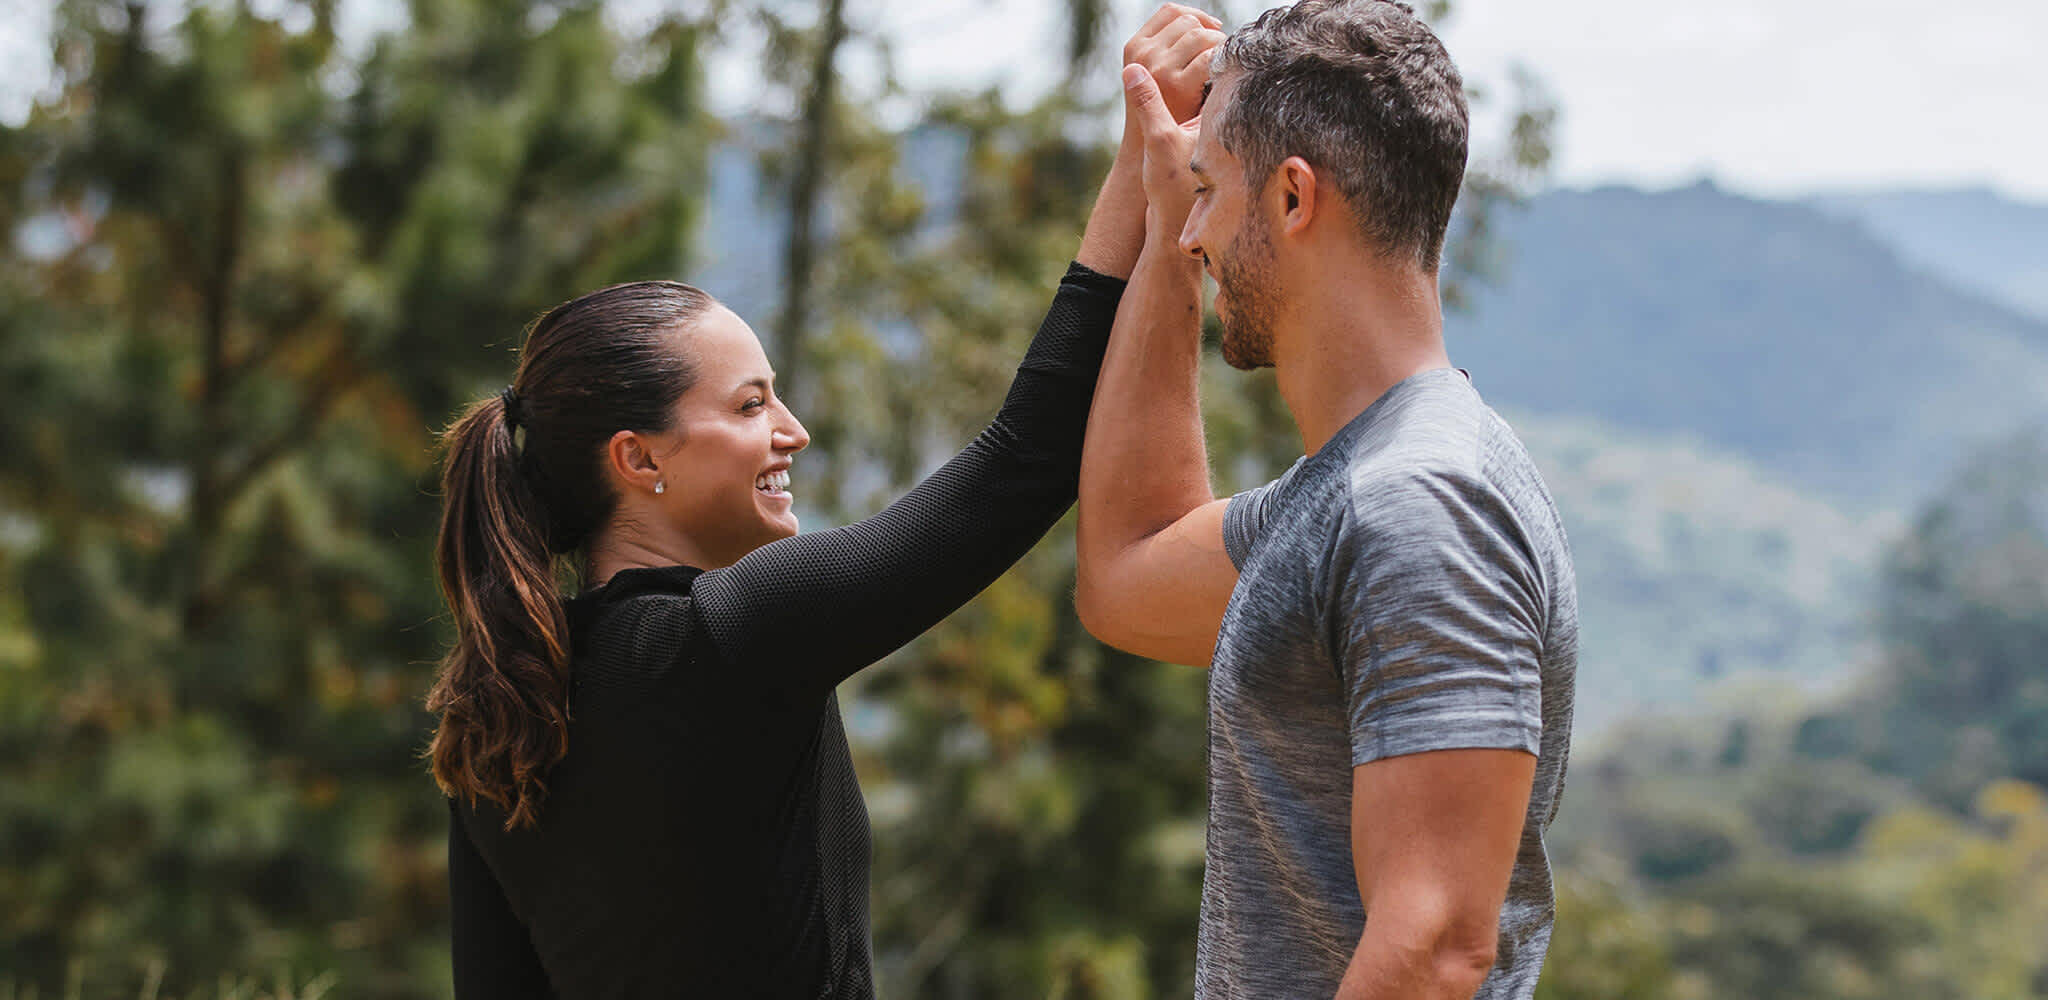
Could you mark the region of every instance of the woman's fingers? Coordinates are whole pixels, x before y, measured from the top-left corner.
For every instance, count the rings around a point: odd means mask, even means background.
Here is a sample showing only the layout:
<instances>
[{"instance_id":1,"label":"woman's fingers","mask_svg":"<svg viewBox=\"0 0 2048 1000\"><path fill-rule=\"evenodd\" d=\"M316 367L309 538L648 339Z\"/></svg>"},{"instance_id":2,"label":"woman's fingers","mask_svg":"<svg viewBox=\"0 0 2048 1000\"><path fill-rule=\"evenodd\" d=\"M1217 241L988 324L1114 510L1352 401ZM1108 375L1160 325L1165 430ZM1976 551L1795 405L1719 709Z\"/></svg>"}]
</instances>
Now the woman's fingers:
<instances>
[{"instance_id":1,"label":"woman's fingers","mask_svg":"<svg viewBox=\"0 0 2048 1000\"><path fill-rule=\"evenodd\" d=\"M1204 57L1223 41L1223 33L1203 27L1188 32L1175 41L1157 60L1155 65L1148 65L1156 74L1160 71L1180 72L1195 64L1196 61Z\"/></svg>"}]
</instances>

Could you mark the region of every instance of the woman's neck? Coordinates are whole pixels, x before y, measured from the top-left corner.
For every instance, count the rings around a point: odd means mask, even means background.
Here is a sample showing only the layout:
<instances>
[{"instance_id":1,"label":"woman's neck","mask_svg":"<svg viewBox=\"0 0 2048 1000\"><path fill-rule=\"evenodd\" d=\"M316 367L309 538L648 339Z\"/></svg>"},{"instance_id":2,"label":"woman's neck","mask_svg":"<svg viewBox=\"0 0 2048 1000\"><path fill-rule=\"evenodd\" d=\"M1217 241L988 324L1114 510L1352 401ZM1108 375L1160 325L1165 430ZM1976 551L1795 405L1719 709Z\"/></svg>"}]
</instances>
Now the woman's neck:
<instances>
[{"instance_id":1,"label":"woman's neck","mask_svg":"<svg viewBox=\"0 0 2048 1000\"><path fill-rule=\"evenodd\" d=\"M589 580L591 586L601 586L620 570L685 565L703 569L716 569L721 565L701 551L685 536L675 533L652 534L613 527L602 532L592 541L589 551Z\"/></svg>"}]
</instances>

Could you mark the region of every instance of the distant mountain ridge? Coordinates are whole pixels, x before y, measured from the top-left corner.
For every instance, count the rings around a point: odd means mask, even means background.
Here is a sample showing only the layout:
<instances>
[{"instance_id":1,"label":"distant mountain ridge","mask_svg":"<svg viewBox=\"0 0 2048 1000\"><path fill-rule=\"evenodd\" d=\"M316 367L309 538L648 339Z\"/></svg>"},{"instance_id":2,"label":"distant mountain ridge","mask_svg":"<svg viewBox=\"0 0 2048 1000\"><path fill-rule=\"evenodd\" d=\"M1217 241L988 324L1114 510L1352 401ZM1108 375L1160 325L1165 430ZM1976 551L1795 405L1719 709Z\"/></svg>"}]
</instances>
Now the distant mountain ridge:
<instances>
[{"instance_id":1,"label":"distant mountain ridge","mask_svg":"<svg viewBox=\"0 0 2048 1000\"><path fill-rule=\"evenodd\" d=\"M1887 191L1817 195L1804 200L1825 212L1860 223L1896 249L1911 264L1957 285L2048 321L2048 206L2014 201L1989 190L1979 189Z\"/></svg>"},{"instance_id":2,"label":"distant mountain ridge","mask_svg":"<svg viewBox=\"0 0 2048 1000\"><path fill-rule=\"evenodd\" d=\"M1597 418L1635 433L1690 433L1755 460L1792 481L1869 509L1907 505L1947 474L1961 450L2048 414L2048 323L1958 289L1912 264L1864 226L1806 205L1746 198L1704 184L1662 193L1613 187L1542 194L1498 226L1506 262L1500 283L1476 290L1471 311L1446 319L1451 352L1494 402L1534 412Z\"/></svg>"}]
</instances>

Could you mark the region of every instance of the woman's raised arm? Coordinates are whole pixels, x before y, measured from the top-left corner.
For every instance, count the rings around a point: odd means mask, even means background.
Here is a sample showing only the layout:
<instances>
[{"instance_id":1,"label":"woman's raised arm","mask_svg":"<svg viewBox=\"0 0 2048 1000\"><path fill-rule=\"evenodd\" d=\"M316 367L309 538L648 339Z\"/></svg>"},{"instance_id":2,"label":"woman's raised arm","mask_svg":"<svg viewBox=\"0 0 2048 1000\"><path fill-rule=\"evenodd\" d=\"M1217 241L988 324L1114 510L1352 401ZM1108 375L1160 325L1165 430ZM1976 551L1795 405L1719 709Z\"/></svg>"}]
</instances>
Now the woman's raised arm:
<instances>
[{"instance_id":1,"label":"woman's raised arm","mask_svg":"<svg viewBox=\"0 0 2048 1000\"><path fill-rule=\"evenodd\" d=\"M967 447L906 494L875 515L841 527L786 539L758 549L729 567L703 573L692 586L695 606L710 637L727 660L786 679L799 690L823 691L915 637L975 596L1032 547L1074 502L1088 406L1124 282L1076 264L1070 267L996 417Z\"/></svg>"}]
</instances>

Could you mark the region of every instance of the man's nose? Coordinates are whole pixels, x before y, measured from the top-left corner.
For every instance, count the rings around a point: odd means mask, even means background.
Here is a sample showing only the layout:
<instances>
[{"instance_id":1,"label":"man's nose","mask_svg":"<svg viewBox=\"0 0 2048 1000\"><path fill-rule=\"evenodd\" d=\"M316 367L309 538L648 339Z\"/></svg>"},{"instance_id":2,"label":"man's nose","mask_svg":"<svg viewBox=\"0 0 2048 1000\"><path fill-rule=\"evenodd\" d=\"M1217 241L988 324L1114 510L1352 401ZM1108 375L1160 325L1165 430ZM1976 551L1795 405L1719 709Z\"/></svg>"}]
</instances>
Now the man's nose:
<instances>
[{"instance_id":1,"label":"man's nose","mask_svg":"<svg viewBox=\"0 0 2048 1000\"><path fill-rule=\"evenodd\" d=\"M1186 221L1177 241L1178 247L1184 255L1199 260L1206 260L1197 234L1198 228L1198 215L1192 211Z\"/></svg>"}]
</instances>

